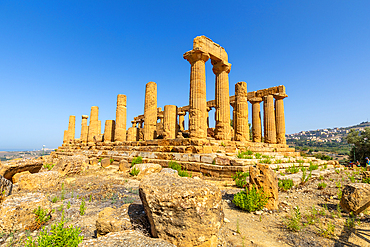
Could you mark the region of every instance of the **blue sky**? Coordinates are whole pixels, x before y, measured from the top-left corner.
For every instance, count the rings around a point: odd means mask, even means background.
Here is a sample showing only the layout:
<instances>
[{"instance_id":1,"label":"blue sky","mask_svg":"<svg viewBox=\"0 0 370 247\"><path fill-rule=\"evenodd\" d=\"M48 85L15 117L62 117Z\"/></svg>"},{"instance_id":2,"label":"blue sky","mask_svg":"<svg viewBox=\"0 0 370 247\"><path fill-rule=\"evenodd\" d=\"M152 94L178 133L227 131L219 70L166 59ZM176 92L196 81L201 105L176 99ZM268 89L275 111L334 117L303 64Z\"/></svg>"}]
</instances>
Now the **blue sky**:
<instances>
[{"instance_id":1,"label":"blue sky","mask_svg":"<svg viewBox=\"0 0 370 247\"><path fill-rule=\"evenodd\" d=\"M323 0L297 1L14 1L2 0L0 7L0 149L41 149L43 144L50 148L56 148L62 144L63 132L68 126L68 115L76 115L76 138L80 135L81 114L90 115L90 106L99 105L99 118L102 122L102 131L106 119L115 119L116 94L126 94L128 102L127 122L128 128L133 117L143 113L145 84L154 80L158 86L158 106L172 104L183 106L188 104L190 73L190 64L182 58L183 53L192 49L192 39L199 35L205 35L226 49L232 67L229 75L230 85L230 95L234 95L234 85L239 81L246 81L249 91L285 84L289 97L285 99L286 127L287 133L320 128L347 126L366 121L370 116L370 1L327 1ZM207 85L207 100L214 100L215 78L209 61L206 66Z\"/></svg>"}]
</instances>

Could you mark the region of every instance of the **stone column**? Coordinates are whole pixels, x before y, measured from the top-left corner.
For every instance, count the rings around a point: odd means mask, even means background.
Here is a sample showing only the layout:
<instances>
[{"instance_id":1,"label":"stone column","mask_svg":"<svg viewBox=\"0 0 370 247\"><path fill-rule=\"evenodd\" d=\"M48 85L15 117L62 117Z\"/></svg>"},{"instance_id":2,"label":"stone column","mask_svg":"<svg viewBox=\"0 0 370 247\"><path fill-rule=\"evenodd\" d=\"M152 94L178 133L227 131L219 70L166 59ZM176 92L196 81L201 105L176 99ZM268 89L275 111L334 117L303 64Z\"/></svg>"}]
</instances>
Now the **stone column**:
<instances>
[{"instance_id":1,"label":"stone column","mask_svg":"<svg viewBox=\"0 0 370 247\"><path fill-rule=\"evenodd\" d=\"M192 50L184 54L184 58L191 64L190 87L189 104L189 130L191 138L207 138L207 113L206 109L207 105L206 100L206 90L205 67L205 63L209 58L209 54L198 50Z\"/></svg>"},{"instance_id":2,"label":"stone column","mask_svg":"<svg viewBox=\"0 0 370 247\"><path fill-rule=\"evenodd\" d=\"M98 135L101 135L102 134L101 129L101 124L102 126L101 120L98 120Z\"/></svg>"},{"instance_id":3,"label":"stone column","mask_svg":"<svg viewBox=\"0 0 370 247\"><path fill-rule=\"evenodd\" d=\"M274 95L275 101L275 105L276 125L276 140L278 144L286 144L285 129L285 121L284 106L283 99L287 97L287 95L285 94L276 94Z\"/></svg>"},{"instance_id":4,"label":"stone column","mask_svg":"<svg viewBox=\"0 0 370 247\"><path fill-rule=\"evenodd\" d=\"M117 99L116 118L114 141L126 141L126 126L127 100L126 95L120 94L118 94Z\"/></svg>"},{"instance_id":5,"label":"stone column","mask_svg":"<svg viewBox=\"0 0 370 247\"><path fill-rule=\"evenodd\" d=\"M80 138L82 143L86 143L88 139L88 129L87 122L88 116L86 115L82 115L81 130L81 134Z\"/></svg>"},{"instance_id":6,"label":"stone column","mask_svg":"<svg viewBox=\"0 0 370 247\"><path fill-rule=\"evenodd\" d=\"M94 142L94 136L97 136L99 133L99 122L98 118L99 108L96 106L92 106L91 108L90 121L88 131L88 142Z\"/></svg>"},{"instance_id":7,"label":"stone column","mask_svg":"<svg viewBox=\"0 0 370 247\"><path fill-rule=\"evenodd\" d=\"M177 136L177 106L175 105L165 105L164 110L164 119L163 123L164 135L164 139L175 139Z\"/></svg>"},{"instance_id":8,"label":"stone column","mask_svg":"<svg viewBox=\"0 0 370 247\"><path fill-rule=\"evenodd\" d=\"M272 143L272 144L276 143L276 129L275 120L274 103L274 99L273 95L267 95L269 96L264 96L264 139L265 143Z\"/></svg>"},{"instance_id":9,"label":"stone column","mask_svg":"<svg viewBox=\"0 0 370 247\"><path fill-rule=\"evenodd\" d=\"M230 112L229 89L229 82L228 75L231 68L231 64L224 61L216 61L212 60L213 67L213 71L216 76L216 85L215 96L216 110L215 119L216 123L215 128L215 139L220 140L231 140Z\"/></svg>"},{"instance_id":10,"label":"stone column","mask_svg":"<svg viewBox=\"0 0 370 247\"><path fill-rule=\"evenodd\" d=\"M210 125L209 120L209 111L211 111L211 107L207 107L207 127L208 129Z\"/></svg>"},{"instance_id":11,"label":"stone column","mask_svg":"<svg viewBox=\"0 0 370 247\"><path fill-rule=\"evenodd\" d=\"M184 123L186 112L180 112L178 113L179 117L179 129L182 131L184 131L185 127Z\"/></svg>"},{"instance_id":12,"label":"stone column","mask_svg":"<svg viewBox=\"0 0 370 247\"><path fill-rule=\"evenodd\" d=\"M235 134L234 136L234 140L239 141L249 141L249 135L248 114L248 110L247 89L247 84L244 82L239 82L235 84L235 109L234 130Z\"/></svg>"},{"instance_id":13,"label":"stone column","mask_svg":"<svg viewBox=\"0 0 370 247\"><path fill-rule=\"evenodd\" d=\"M262 133L261 122L260 103L262 102L262 98L257 97L249 99L252 105L252 130L253 142L261 142L262 140Z\"/></svg>"},{"instance_id":14,"label":"stone column","mask_svg":"<svg viewBox=\"0 0 370 247\"><path fill-rule=\"evenodd\" d=\"M136 127L137 123L136 121L131 121L132 125L133 126L129 128L127 132L127 141L137 141L138 135L138 130L140 130Z\"/></svg>"},{"instance_id":15,"label":"stone column","mask_svg":"<svg viewBox=\"0 0 370 247\"><path fill-rule=\"evenodd\" d=\"M156 136L157 114L157 84L154 82L150 82L146 84L145 100L144 113L144 140L153 140Z\"/></svg>"},{"instance_id":16,"label":"stone column","mask_svg":"<svg viewBox=\"0 0 370 247\"><path fill-rule=\"evenodd\" d=\"M63 143L67 143L68 141L68 130L64 130Z\"/></svg>"},{"instance_id":17,"label":"stone column","mask_svg":"<svg viewBox=\"0 0 370 247\"><path fill-rule=\"evenodd\" d=\"M115 133L115 121L113 120L107 120L105 121L104 138L104 142L112 142L114 141Z\"/></svg>"},{"instance_id":18,"label":"stone column","mask_svg":"<svg viewBox=\"0 0 370 247\"><path fill-rule=\"evenodd\" d=\"M73 141L75 138L75 116L73 115L72 114L69 118L68 134L68 141Z\"/></svg>"}]
</instances>

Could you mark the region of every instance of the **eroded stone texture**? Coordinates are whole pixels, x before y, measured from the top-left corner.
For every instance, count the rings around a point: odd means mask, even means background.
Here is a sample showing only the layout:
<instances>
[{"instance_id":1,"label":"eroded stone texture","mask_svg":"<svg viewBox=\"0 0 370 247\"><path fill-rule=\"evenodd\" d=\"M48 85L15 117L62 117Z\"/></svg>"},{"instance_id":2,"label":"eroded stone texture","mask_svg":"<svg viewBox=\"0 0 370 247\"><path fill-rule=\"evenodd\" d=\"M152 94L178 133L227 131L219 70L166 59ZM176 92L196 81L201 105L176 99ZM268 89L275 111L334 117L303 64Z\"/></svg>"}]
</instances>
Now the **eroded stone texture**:
<instances>
[{"instance_id":1,"label":"eroded stone texture","mask_svg":"<svg viewBox=\"0 0 370 247\"><path fill-rule=\"evenodd\" d=\"M164 121L163 125L164 133L164 139L175 139L177 135L177 106L175 105L165 105L164 110Z\"/></svg>"},{"instance_id":2,"label":"eroded stone texture","mask_svg":"<svg viewBox=\"0 0 370 247\"><path fill-rule=\"evenodd\" d=\"M100 134L99 123L98 117L99 109L97 106L92 106L91 108L90 121L88 129L88 142L94 142L94 137Z\"/></svg>"},{"instance_id":3,"label":"eroded stone texture","mask_svg":"<svg viewBox=\"0 0 370 247\"><path fill-rule=\"evenodd\" d=\"M206 246L213 246L211 242L215 239L222 224L224 219L224 215L222 205L222 196L219 189L199 179L195 179L175 176L164 173L158 173L144 177L140 184L139 192L144 208L149 220L153 237L158 237L166 240L178 246L198 246L202 244Z\"/></svg>"},{"instance_id":4,"label":"eroded stone texture","mask_svg":"<svg viewBox=\"0 0 370 247\"><path fill-rule=\"evenodd\" d=\"M179 130L181 131L185 130L185 118L186 112L180 112L178 113L179 117Z\"/></svg>"},{"instance_id":5,"label":"eroded stone texture","mask_svg":"<svg viewBox=\"0 0 370 247\"><path fill-rule=\"evenodd\" d=\"M234 135L234 140L237 141L245 141L249 140L249 133L248 114L248 110L247 89L247 84L244 82L238 82L235 86L235 112L234 123L233 125L235 134Z\"/></svg>"},{"instance_id":6,"label":"eroded stone texture","mask_svg":"<svg viewBox=\"0 0 370 247\"><path fill-rule=\"evenodd\" d=\"M73 141L75 138L75 116L71 115L69 118L68 134L68 141Z\"/></svg>"},{"instance_id":7,"label":"eroded stone texture","mask_svg":"<svg viewBox=\"0 0 370 247\"><path fill-rule=\"evenodd\" d=\"M128 130L127 137L127 141L138 141L139 131L140 130L136 127L130 127Z\"/></svg>"},{"instance_id":8,"label":"eroded stone texture","mask_svg":"<svg viewBox=\"0 0 370 247\"><path fill-rule=\"evenodd\" d=\"M275 173L269 166L270 165L262 164L258 164L255 166L250 166L250 185L255 185L259 190L262 186L264 191L268 196L268 202L266 206L267 209L272 210L277 210L279 202L278 197L278 181L277 177Z\"/></svg>"},{"instance_id":9,"label":"eroded stone texture","mask_svg":"<svg viewBox=\"0 0 370 247\"><path fill-rule=\"evenodd\" d=\"M209 38L205 36L197 36L193 41L193 50L200 50L204 52L208 53L215 59L224 61L228 62L228 56L224 48L218 44L214 42Z\"/></svg>"},{"instance_id":10,"label":"eroded stone texture","mask_svg":"<svg viewBox=\"0 0 370 247\"><path fill-rule=\"evenodd\" d=\"M9 180L0 175L0 193L4 193L4 196L9 196L11 194L13 186L13 183Z\"/></svg>"},{"instance_id":11,"label":"eroded stone texture","mask_svg":"<svg viewBox=\"0 0 370 247\"><path fill-rule=\"evenodd\" d=\"M156 136L157 114L157 84L154 82L150 82L146 84L145 98L144 115L144 140L153 140Z\"/></svg>"},{"instance_id":12,"label":"eroded stone texture","mask_svg":"<svg viewBox=\"0 0 370 247\"><path fill-rule=\"evenodd\" d=\"M256 98L252 98L249 100L252 104L252 130L253 142L261 142L262 140L262 133L261 120L260 103L262 102L262 98L254 97Z\"/></svg>"},{"instance_id":13,"label":"eroded stone texture","mask_svg":"<svg viewBox=\"0 0 370 247\"><path fill-rule=\"evenodd\" d=\"M162 170L162 166L158 164L152 163L142 163L140 164L136 164L136 165L132 167L140 170L139 174L137 176L138 179L142 179L143 177L154 173L158 173Z\"/></svg>"},{"instance_id":14,"label":"eroded stone texture","mask_svg":"<svg viewBox=\"0 0 370 247\"><path fill-rule=\"evenodd\" d=\"M229 82L228 75L231 68L231 64L224 61L218 61L212 60L213 67L213 71L216 76L215 99L216 104L215 123L216 121L215 130L215 138L218 140L231 140L230 112L229 89Z\"/></svg>"},{"instance_id":15,"label":"eroded stone texture","mask_svg":"<svg viewBox=\"0 0 370 247\"><path fill-rule=\"evenodd\" d=\"M274 100L273 95L269 95L264 97L264 140L266 143L270 143L272 144L276 143L276 130L275 117L274 104Z\"/></svg>"},{"instance_id":16,"label":"eroded stone texture","mask_svg":"<svg viewBox=\"0 0 370 247\"><path fill-rule=\"evenodd\" d=\"M80 139L82 143L87 143L88 139L88 129L87 122L88 116L86 115L82 115L81 130L81 134Z\"/></svg>"},{"instance_id":17,"label":"eroded stone texture","mask_svg":"<svg viewBox=\"0 0 370 247\"><path fill-rule=\"evenodd\" d=\"M276 125L276 140L278 144L286 144L285 129L285 123L284 104L283 99L287 97L287 95L285 94L276 94L274 95L275 101L275 105Z\"/></svg>"},{"instance_id":18,"label":"eroded stone texture","mask_svg":"<svg viewBox=\"0 0 370 247\"><path fill-rule=\"evenodd\" d=\"M342 197L340 202L340 206L347 212L352 212L357 215L366 209L370 207L370 184L364 183L352 183L345 185L345 186L342 192Z\"/></svg>"},{"instance_id":19,"label":"eroded stone texture","mask_svg":"<svg viewBox=\"0 0 370 247\"><path fill-rule=\"evenodd\" d=\"M39 158L40 159L25 159L13 160L5 163L0 163L0 175L11 181L13 176L17 173L28 171L31 173L35 173L39 172L43 165L43 160Z\"/></svg>"},{"instance_id":20,"label":"eroded stone texture","mask_svg":"<svg viewBox=\"0 0 370 247\"><path fill-rule=\"evenodd\" d=\"M114 140L117 141L126 141L126 125L127 105L127 100L126 95L120 94L117 97L116 119L115 135Z\"/></svg>"},{"instance_id":21,"label":"eroded stone texture","mask_svg":"<svg viewBox=\"0 0 370 247\"><path fill-rule=\"evenodd\" d=\"M206 100L206 91L205 68L205 63L209 58L209 54L198 50L192 50L184 54L184 58L191 64L190 89L189 104L189 125L190 137L195 138L201 138L205 139L207 136L207 113L206 109L207 105Z\"/></svg>"},{"instance_id":22,"label":"eroded stone texture","mask_svg":"<svg viewBox=\"0 0 370 247\"><path fill-rule=\"evenodd\" d=\"M113 120L106 120L105 124L104 137L104 142L113 142L115 137L115 121Z\"/></svg>"},{"instance_id":23,"label":"eroded stone texture","mask_svg":"<svg viewBox=\"0 0 370 247\"><path fill-rule=\"evenodd\" d=\"M51 203L45 195L41 193L26 193L28 194L16 195L12 195L6 198L0 206L0 232L4 232L7 233L22 230L34 223L35 218L35 214L32 212L40 206L48 213L51 211Z\"/></svg>"},{"instance_id":24,"label":"eroded stone texture","mask_svg":"<svg viewBox=\"0 0 370 247\"><path fill-rule=\"evenodd\" d=\"M47 171L49 172L44 172L32 174L26 174L19 177L19 189L32 191L33 190L46 189L52 187L58 186L58 185L61 181L59 174L57 171Z\"/></svg>"},{"instance_id":25,"label":"eroded stone texture","mask_svg":"<svg viewBox=\"0 0 370 247\"><path fill-rule=\"evenodd\" d=\"M64 130L63 143L69 142L68 141L68 130Z\"/></svg>"}]
</instances>

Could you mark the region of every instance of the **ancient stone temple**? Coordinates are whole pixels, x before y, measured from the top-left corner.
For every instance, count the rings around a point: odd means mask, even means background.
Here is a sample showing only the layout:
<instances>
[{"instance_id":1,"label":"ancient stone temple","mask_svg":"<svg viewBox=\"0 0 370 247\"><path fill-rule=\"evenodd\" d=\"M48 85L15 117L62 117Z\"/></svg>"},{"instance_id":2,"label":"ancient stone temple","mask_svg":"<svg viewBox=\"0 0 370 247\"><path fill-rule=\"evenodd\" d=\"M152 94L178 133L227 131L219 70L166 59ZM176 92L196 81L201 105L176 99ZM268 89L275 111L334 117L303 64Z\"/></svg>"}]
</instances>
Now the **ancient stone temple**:
<instances>
[{"instance_id":1,"label":"ancient stone temple","mask_svg":"<svg viewBox=\"0 0 370 247\"><path fill-rule=\"evenodd\" d=\"M57 152L61 155L66 155L70 152L81 152L90 157L108 157L118 161L124 159L130 161L137 156L142 156L145 162L157 163L165 167L173 160L180 163L184 169L215 177L229 177L237 171L248 171L249 160L239 160L235 158L237 153L244 150L249 150L266 154L271 153L278 153L285 156L297 155L294 149L286 146L285 130L284 100L287 96L284 85L248 92L247 83L242 81L234 83L235 87L235 95L230 95L229 73L231 73L231 65L228 61L228 55L223 47L204 36L199 36L194 39L192 49L182 55L190 64L189 85L189 105L181 106L172 104L158 107L157 102L157 84L153 82L147 82L145 89L145 98L143 106L143 114L137 115L131 122L132 126L126 130L127 95L117 94L116 120L105 120L104 135L101 134L101 123L98 118L99 108L95 106L91 107L90 121L87 127L88 116L82 115L80 139L75 139L75 116L70 116L68 129L64 133L63 145ZM211 62L213 72L215 76L215 99L206 100L206 77L205 65L207 61ZM213 117L209 112L215 108L214 122L216 127L210 128L208 119ZM250 115L248 110L250 104L252 111ZM251 121L247 120L251 114ZM158 86L161 90L160 82Z\"/></svg>"}]
</instances>

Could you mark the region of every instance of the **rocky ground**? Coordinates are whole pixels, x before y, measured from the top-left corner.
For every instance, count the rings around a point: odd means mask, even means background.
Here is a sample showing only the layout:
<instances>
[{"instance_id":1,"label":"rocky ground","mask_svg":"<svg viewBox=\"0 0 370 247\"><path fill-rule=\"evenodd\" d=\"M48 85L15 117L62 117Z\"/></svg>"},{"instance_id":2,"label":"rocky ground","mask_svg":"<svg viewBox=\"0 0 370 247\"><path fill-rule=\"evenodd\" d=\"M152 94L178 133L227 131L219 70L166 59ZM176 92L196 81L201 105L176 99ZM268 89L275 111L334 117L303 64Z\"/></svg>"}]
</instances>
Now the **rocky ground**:
<instances>
[{"instance_id":1,"label":"rocky ground","mask_svg":"<svg viewBox=\"0 0 370 247\"><path fill-rule=\"evenodd\" d=\"M279 210L273 211L264 210L253 213L249 213L238 208L232 203L234 194L242 190L235 186L233 181L213 181L207 178L207 182L211 183L218 187L222 193L225 222L219 233L219 246L370 246L370 214L366 211L356 217L351 217L340 209L338 196L340 191L347 184L361 182L361 176L358 170L332 170L328 173L323 171L322 175L312 179L303 185L298 185L285 192L279 190ZM88 246L89 241L95 241L100 234L97 230L97 222L100 212L109 208L123 210L122 218L132 222L132 230L142 233L142 238L150 237L150 225L145 214L138 191L140 181L123 172L119 172L117 166L110 166L104 168L98 164L88 166L86 170L77 175L72 175L64 177L57 186L52 186L46 189L38 188L37 192L45 194L52 206L51 219L47 222L47 226L60 221L63 212L68 225L80 227L85 240L81 246ZM24 246L26 238L30 236L36 238L41 230L32 228L28 230L18 230L8 233L0 232L0 246ZM292 213L297 213L298 207L301 217L295 224L300 231L293 231L287 228ZM26 196L30 191L20 190L19 185L14 184L12 194ZM99 237L100 244L107 246L117 246L107 244L104 237ZM323 189L318 189L318 183L324 183L328 186ZM157 246L168 246L159 242ZM146 238L143 243L151 239Z\"/></svg>"}]
</instances>

